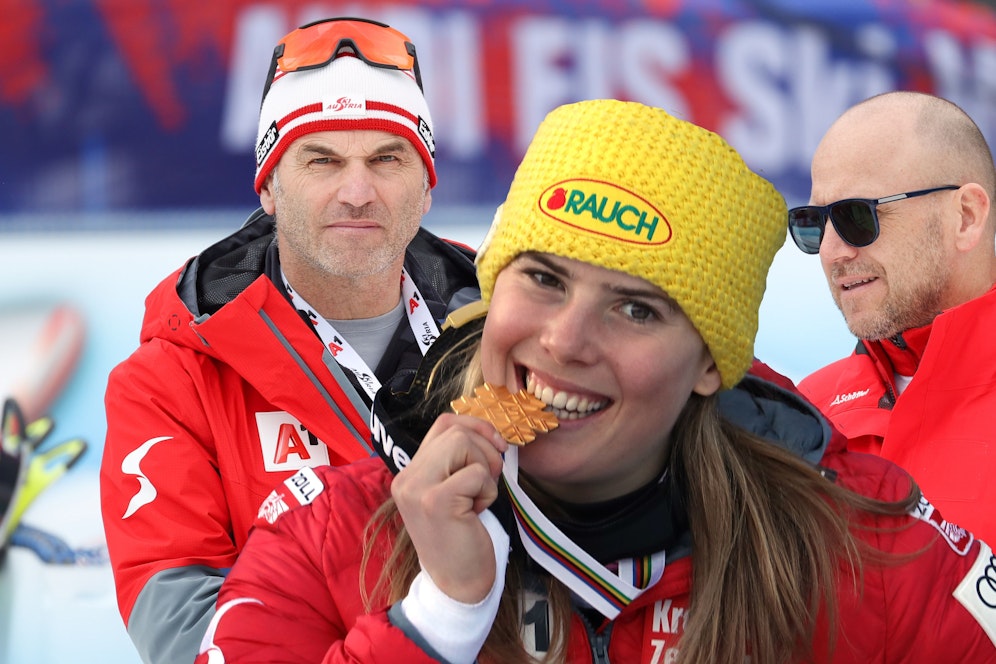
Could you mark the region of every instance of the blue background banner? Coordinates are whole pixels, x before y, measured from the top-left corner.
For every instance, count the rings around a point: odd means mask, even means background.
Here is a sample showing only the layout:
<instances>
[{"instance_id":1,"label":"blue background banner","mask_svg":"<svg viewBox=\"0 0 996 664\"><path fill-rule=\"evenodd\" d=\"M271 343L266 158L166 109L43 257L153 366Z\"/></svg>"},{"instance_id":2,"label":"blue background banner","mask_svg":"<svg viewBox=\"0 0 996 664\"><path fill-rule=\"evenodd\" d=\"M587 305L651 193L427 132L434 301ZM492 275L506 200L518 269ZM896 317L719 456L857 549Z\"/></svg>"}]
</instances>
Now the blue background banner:
<instances>
[{"instance_id":1,"label":"blue background banner","mask_svg":"<svg viewBox=\"0 0 996 664\"><path fill-rule=\"evenodd\" d=\"M501 199L532 132L546 113L557 104L584 98L615 97L651 103L721 133L793 201L808 196L808 159L823 130L844 108L874 93L897 88L932 91L961 104L980 124L991 141L996 135L996 17L991 9L969 3L937 0L812 0L727 0L531 1L331 2L228 0L5 0L0 38L10 56L0 67L0 124L4 158L0 163L0 220L14 213L66 213L191 208L251 208L256 202L251 183L260 93L273 45L285 33L308 20L332 15L363 15L384 20L409 34L416 43L436 128L440 183L434 195L436 205L493 206Z\"/></svg>"}]
</instances>

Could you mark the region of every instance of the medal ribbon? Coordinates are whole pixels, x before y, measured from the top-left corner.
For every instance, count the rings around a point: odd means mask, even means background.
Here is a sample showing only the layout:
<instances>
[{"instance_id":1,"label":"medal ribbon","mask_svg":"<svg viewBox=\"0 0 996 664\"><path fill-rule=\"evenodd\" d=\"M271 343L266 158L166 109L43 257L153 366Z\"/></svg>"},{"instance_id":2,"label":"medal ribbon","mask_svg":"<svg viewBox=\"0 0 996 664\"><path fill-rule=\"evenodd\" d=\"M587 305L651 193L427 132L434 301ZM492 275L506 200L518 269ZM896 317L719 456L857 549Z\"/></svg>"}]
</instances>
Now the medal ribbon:
<instances>
[{"instance_id":1,"label":"medal ribbon","mask_svg":"<svg viewBox=\"0 0 996 664\"><path fill-rule=\"evenodd\" d=\"M511 445L504 455L503 479L508 490L520 538L529 556L593 608L610 620L614 619L624 607L634 600L646 589L662 579L665 563L665 556L663 551L645 557L619 560L618 573L608 569L583 550L552 523L518 485L518 448Z\"/></svg>"},{"instance_id":2,"label":"medal ribbon","mask_svg":"<svg viewBox=\"0 0 996 664\"><path fill-rule=\"evenodd\" d=\"M308 317L325 346L339 365L354 374L371 400L381 385L374 373L355 350L327 319L318 315L314 308L298 293L291 287L286 277L281 269L281 277L294 306ZM402 297L409 324L423 356L425 355L432 343L439 335L439 329L414 282L403 267L401 280Z\"/></svg>"}]
</instances>

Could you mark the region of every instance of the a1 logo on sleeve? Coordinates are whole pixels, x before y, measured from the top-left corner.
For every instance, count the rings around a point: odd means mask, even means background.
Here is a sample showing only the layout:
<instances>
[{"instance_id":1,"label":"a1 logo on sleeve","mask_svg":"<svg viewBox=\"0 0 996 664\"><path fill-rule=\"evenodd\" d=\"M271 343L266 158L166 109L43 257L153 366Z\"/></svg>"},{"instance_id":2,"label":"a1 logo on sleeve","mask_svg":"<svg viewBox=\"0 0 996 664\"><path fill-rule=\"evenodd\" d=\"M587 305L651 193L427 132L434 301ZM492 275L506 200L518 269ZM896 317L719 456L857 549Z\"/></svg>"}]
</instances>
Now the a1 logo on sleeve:
<instances>
[{"instance_id":1,"label":"a1 logo on sleeve","mask_svg":"<svg viewBox=\"0 0 996 664\"><path fill-rule=\"evenodd\" d=\"M256 412L256 420L264 469L268 472L278 472L294 470L306 467L316 467L329 465L328 447L303 426L300 421L284 411L277 412Z\"/></svg>"}]
</instances>

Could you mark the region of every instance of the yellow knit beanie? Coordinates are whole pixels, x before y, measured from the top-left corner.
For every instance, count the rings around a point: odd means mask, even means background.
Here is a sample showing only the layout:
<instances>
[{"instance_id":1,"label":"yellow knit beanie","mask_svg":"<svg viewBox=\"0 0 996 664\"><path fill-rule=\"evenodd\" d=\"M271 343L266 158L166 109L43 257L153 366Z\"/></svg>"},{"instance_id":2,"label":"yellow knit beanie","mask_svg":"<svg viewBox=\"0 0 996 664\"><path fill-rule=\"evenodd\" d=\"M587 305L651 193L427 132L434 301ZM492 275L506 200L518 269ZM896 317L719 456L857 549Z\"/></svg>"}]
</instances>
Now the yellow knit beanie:
<instances>
[{"instance_id":1,"label":"yellow knit beanie","mask_svg":"<svg viewBox=\"0 0 996 664\"><path fill-rule=\"evenodd\" d=\"M681 307L701 335L717 365L724 388L736 385L750 366L768 267L786 237L786 205L771 183L751 171L735 150L716 134L657 109L633 102L597 100L564 105L550 112L537 130L477 257L478 275L484 300L489 303L498 273L516 256L527 251L550 253L642 277L667 292Z\"/></svg>"}]
</instances>

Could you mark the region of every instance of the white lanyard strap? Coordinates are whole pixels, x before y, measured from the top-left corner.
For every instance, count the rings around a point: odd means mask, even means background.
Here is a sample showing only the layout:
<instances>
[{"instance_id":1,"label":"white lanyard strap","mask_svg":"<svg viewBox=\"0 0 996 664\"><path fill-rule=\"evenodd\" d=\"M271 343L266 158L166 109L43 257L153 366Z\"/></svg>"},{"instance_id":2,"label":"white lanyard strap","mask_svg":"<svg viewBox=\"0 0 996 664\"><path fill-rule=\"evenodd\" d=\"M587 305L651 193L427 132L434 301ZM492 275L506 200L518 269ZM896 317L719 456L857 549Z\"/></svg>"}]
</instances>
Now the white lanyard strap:
<instances>
[{"instance_id":1,"label":"white lanyard strap","mask_svg":"<svg viewBox=\"0 0 996 664\"><path fill-rule=\"evenodd\" d=\"M323 343L340 366L352 372L371 400L381 385L373 371L355 350L327 319L317 314L314 308L298 293L292 287L281 269L281 277L294 306L307 315ZM405 269L402 267L401 284L403 301L409 324L423 356L439 334L439 329L417 287Z\"/></svg>"}]
</instances>

